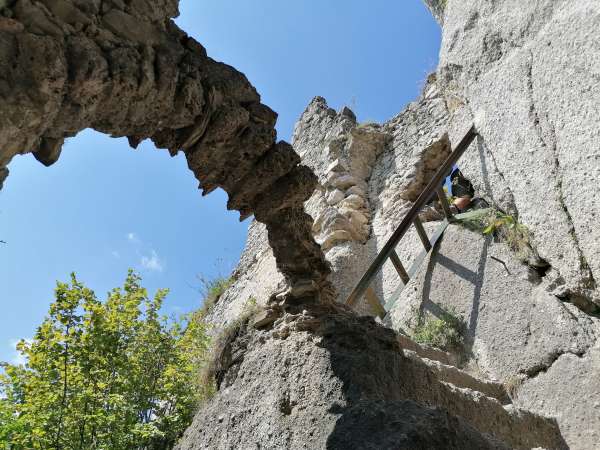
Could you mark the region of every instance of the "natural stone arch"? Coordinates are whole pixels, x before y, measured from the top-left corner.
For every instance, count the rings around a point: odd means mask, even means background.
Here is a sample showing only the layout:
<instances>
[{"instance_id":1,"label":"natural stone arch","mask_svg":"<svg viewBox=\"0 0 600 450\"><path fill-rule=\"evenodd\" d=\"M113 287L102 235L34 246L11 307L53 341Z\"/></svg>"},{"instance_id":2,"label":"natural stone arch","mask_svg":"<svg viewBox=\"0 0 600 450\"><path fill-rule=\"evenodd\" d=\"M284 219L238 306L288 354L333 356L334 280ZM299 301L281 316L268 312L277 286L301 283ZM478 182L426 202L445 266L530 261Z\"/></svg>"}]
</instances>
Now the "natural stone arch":
<instances>
[{"instance_id":1,"label":"natural stone arch","mask_svg":"<svg viewBox=\"0 0 600 450\"><path fill-rule=\"evenodd\" d=\"M317 180L311 169L299 164L300 159L289 144L276 141L276 113L260 102L260 96L244 76L233 68L210 59L201 45L178 28L172 20L178 13L178 0L0 0L0 68L0 95L3 100L0 125L0 186L8 174L7 165L14 155L31 152L42 164L51 165L59 158L64 140L89 127L117 138L126 136L133 147L149 137L157 147L167 149L173 155L182 150L205 195L220 186L229 194L228 209L239 210L242 219L254 214L258 221L265 223L278 267L291 287L279 300L333 299L328 277L330 269L311 232L312 218L304 212L303 203L313 193Z\"/></svg>"}]
</instances>

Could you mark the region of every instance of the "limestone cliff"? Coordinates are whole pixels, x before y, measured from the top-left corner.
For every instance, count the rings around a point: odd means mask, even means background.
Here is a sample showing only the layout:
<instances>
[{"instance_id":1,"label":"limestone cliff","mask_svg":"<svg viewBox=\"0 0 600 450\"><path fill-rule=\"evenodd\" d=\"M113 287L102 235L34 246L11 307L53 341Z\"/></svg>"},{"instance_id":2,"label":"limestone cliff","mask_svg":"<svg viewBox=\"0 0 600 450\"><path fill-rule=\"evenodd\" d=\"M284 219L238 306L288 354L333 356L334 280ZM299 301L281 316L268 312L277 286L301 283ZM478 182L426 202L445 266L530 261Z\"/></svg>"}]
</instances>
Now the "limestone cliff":
<instances>
[{"instance_id":1,"label":"limestone cliff","mask_svg":"<svg viewBox=\"0 0 600 450\"><path fill-rule=\"evenodd\" d=\"M600 230L596 224L600 206L600 145L597 140L600 96L598 45L599 41L600 9L598 3L543 0L531 2L509 1L472 1L448 0L444 15L443 38L438 73L452 104L451 113L460 121L474 119L480 138L477 148L464 166L466 174L475 181L480 191L507 210L513 211L532 231L538 253L553 267L548 276L553 279L556 295L595 309L593 304L600 305L600 292L596 281L600 276Z\"/></svg>"},{"instance_id":2,"label":"limestone cliff","mask_svg":"<svg viewBox=\"0 0 600 450\"><path fill-rule=\"evenodd\" d=\"M409 332L419 316L454 309L466 320L466 348L451 361L478 378L507 387L513 405L556 420L565 445L573 449L596 449L600 444L600 351L599 291L596 283L600 240L595 222L600 212L599 190L600 150L597 142L600 99L597 62L600 7L588 2L544 1L534 2L450 1L425 0L444 29L439 70L430 79L420 98L387 123L360 126L349 109L334 113L321 98L314 99L298 122L293 144L305 164L311 167L319 179L318 188L305 206L315 220L313 231L333 268L331 278L343 300L431 176L471 122L476 124L479 137L460 162L460 167L474 185L478 195L514 217L530 231L531 243L541 258L534 265L521 263L505 244L452 224L398 301L391 314L392 328ZM231 320L246 299L238 293L258 286L263 302L278 281L269 248L260 244L260 226L252 225L251 240L244 257L251 277L242 276L215 310L213 319L221 324ZM375 295L385 302L400 283L392 267L386 267L375 282ZM417 236L409 236L397 250L407 266L421 248ZM344 386L345 377L335 373L301 378L303 387L332 377ZM464 413L437 402L401 394L422 405L439 406L465 419ZM223 407L239 409L232 398L238 388L233 384L227 387ZM336 420L317 411L311 401L300 400L301 410L311 406L324 425ZM232 433L253 425L228 423L219 429ZM371 304L365 298L356 309L361 314L374 314ZM288 427L279 431L294 441L297 431ZM214 434L198 436L198 442L216 442ZM335 434L335 427L324 433L319 445ZM389 417L379 406L372 406L383 417ZM347 416L341 411L336 419L342 423ZM352 405L354 400L343 396L343 401ZM523 444L503 440L516 448ZM372 370L378 384L379 369ZM504 438L476 426L480 431Z\"/></svg>"},{"instance_id":3,"label":"limestone cliff","mask_svg":"<svg viewBox=\"0 0 600 450\"><path fill-rule=\"evenodd\" d=\"M245 322L233 332L219 357L218 392L199 412L178 448L501 449L510 448L595 449L600 445L600 394L597 382L600 369L599 233L595 223L600 211L597 182L600 168L597 125L599 121L598 38L600 7L594 3L561 1L425 0L444 28L439 70L429 78L421 96L385 124L359 124L349 108L335 112L319 96L310 103L296 126L292 146L275 140L275 116L240 72L207 56L204 49L174 24L178 0L4 0L0 2L0 112L0 181L6 181L8 163L15 154L31 152L45 166L57 160L64 139L87 127L116 136L127 136L132 146L147 138L173 153L183 151L205 194L221 186L229 195L228 207L255 217L233 284L211 311L210 319L217 325L233 324L250 297L269 309L256 321ZM459 139L473 121L480 137L461 161L461 168L483 197L527 226L541 262L536 265L520 263L504 244L452 224L393 308L387 328L373 319L379 303L388 300L400 283L392 267L386 266L354 313L332 300L342 301ZM467 322L465 349L452 355L416 344L400 331L410 331L417 316L454 308ZM407 266L422 248L416 234L409 234L397 251Z\"/></svg>"}]
</instances>

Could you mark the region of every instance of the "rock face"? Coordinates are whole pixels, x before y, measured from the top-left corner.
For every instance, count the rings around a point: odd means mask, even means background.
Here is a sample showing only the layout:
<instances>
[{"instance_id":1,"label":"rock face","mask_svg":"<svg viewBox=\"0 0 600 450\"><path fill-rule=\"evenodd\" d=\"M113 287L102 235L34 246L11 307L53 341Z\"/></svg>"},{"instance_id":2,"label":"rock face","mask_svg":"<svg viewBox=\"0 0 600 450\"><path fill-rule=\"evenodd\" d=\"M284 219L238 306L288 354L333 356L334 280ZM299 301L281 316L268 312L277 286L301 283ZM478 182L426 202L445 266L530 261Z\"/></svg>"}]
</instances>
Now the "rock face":
<instances>
[{"instance_id":1,"label":"rock face","mask_svg":"<svg viewBox=\"0 0 600 450\"><path fill-rule=\"evenodd\" d=\"M439 367L404 355L394 333L369 319L339 312L314 316L307 314L282 317L269 332L242 328L224 355L228 368L219 386L219 394L202 408L177 448L181 450L196 449L262 448L317 449L497 449L542 447L557 449L566 447L552 420L544 419L510 406L503 406L499 400L460 386L461 379L468 383L470 378L457 375L452 385Z\"/></svg>"},{"instance_id":2,"label":"rock face","mask_svg":"<svg viewBox=\"0 0 600 450\"><path fill-rule=\"evenodd\" d=\"M443 25L445 10L448 0L423 0L423 1L437 21L442 25Z\"/></svg>"},{"instance_id":3,"label":"rock face","mask_svg":"<svg viewBox=\"0 0 600 450\"><path fill-rule=\"evenodd\" d=\"M467 344L463 356L463 364L473 372L491 379L501 381L510 388L514 403L526 409L557 418L563 436L571 449L595 449L600 441L600 386L596 381L600 375L600 319L588 315L575 306L551 295L552 287L533 270L519 262L505 245L457 225L450 225L418 276L411 281L396 304L391 316L395 328L410 331L420 313L439 317L441 311L453 311L465 319Z\"/></svg>"},{"instance_id":4,"label":"rock face","mask_svg":"<svg viewBox=\"0 0 600 450\"><path fill-rule=\"evenodd\" d=\"M57 161L64 139L87 127L116 136L127 136L132 147L147 138L173 154L182 150L205 195L220 186L230 195L227 207L255 217L233 284L214 307L210 319L217 325L233 322L251 297L271 309L259 330L244 324L223 352L218 394L200 412L178 448L404 448L409 449L598 448L600 423L600 332L599 307L600 236L596 222L600 212L598 131L600 94L597 29L600 22L600 7L594 3L558 1L425 0L444 28L439 72L429 78L421 97L385 124L358 124L351 110L333 111L319 96L312 101L295 128L293 146L275 140L275 113L260 103L260 97L242 74L209 58L201 45L186 35L171 20L177 13L178 1L0 0L0 112L0 186L6 180L8 163L15 154L31 152L45 166ZM515 216L531 230L532 243L546 264L535 268L521 264L503 244L453 225L405 290L389 316L393 329L410 331L417 316L452 308L467 321L467 350L456 356L420 346L367 317L359 318L331 300L343 301L413 202L473 121L481 136L461 161L461 169L491 204ZM363 315L375 315L400 284L393 267L385 267L356 311ZM408 268L423 248L415 233L411 231L396 251Z\"/></svg>"},{"instance_id":5,"label":"rock face","mask_svg":"<svg viewBox=\"0 0 600 450\"><path fill-rule=\"evenodd\" d=\"M73 0L17 0L0 2L0 66L3 72L0 88L2 119L0 126L0 185L8 174L6 166L15 154L31 152L38 161L48 166L58 159L64 139L88 127L115 136L127 136L132 147L147 138L173 154L184 150L189 165L205 194L219 187L229 194L228 208L239 210L243 219L252 214L267 227L269 243L273 250L277 267L291 287L279 300L293 298L295 293L313 300L328 300L334 295L326 278L330 271L321 250L311 234L312 220L303 210L303 202L310 197L318 181L308 167L299 165L300 158L286 142L276 142L275 124L276 114L260 102L260 97L243 75L232 68L209 58L203 47L180 30L171 19L178 14L178 0L87 1ZM297 285L304 286L301 291L292 289Z\"/></svg>"},{"instance_id":6,"label":"rock face","mask_svg":"<svg viewBox=\"0 0 600 450\"><path fill-rule=\"evenodd\" d=\"M419 100L408 106L407 110L382 125L357 123L354 115L347 107L338 112L330 108L322 97L317 97L310 103L296 125L293 137L293 148L302 157L302 162L312 169L318 178L317 189L305 205L306 211L314 218L313 233L325 252L326 258L333 270L330 278L338 294L336 299L344 301L404 214L449 153L450 144L446 136L448 121L444 100L432 77ZM273 253L265 238L264 227L255 222L251 226L245 250L235 273L236 280L216 306L211 317L213 323L224 324L235 320L250 296L263 306L282 281L273 261ZM373 284L375 294L383 301L398 287L398 278L393 268L387 266L382 275ZM422 249L413 229L406 241L407 245L397 251L407 264L411 263ZM365 314L375 314L374 306L365 299L356 309ZM428 232L436 225L427 225Z\"/></svg>"},{"instance_id":7,"label":"rock face","mask_svg":"<svg viewBox=\"0 0 600 450\"><path fill-rule=\"evenodd\" d=\"M498 442L475 444L481 447L506 444L512 448L565 448L565 442L542 416L556 413L526 403L542 415L538 416L513 406L503 386L489 379L508 379L520 369L511 372L501 364L518 366L510 357L511 351L519 351L516 339L527 326L527 310L520 329L515 323L503 342L507 349L499 350L498 337L480 344L480 354L494 360L506 378L480 367L478 379L447 364L457 364L456 358L430 349L419 349L413 342L365 319L356 319L343 314L319 316L286 316L267 331L245 330L227 353L227 360L235 361L224 377L218 395L201 410L181 444L180 449L241 447L292 448L395 448L396 444L412 448L469 448L472 441L464 429L439 431L460 436L458 445L450 441L441 444L422 437L404 442L401 435L416 436L421 432L406 422L406 411L421 408L440 408L454 420L465 423ZM449 153L448 130L452 131L443 94L432 76L421 97L383 126L357 124L353 114L345 109L336 114L320 97L312 101L296 126L293 146L318 177L319 187L305 205L315 222L313 231L320 242L326 242L329 235L341 229L351 236L326 245L326 256L334 270L331 278L343 301L403 215ZM281 278L276 275L272 254L264 239L264 227L254 223L233 285L215 307L211 319L216 323L232 322L254 291L263 305ZM578 309L582 329L571 329L572 323L566 323L560 335L552 336L547 322L538 325L546 331L546 343L531 347L522 357L523 365L538 370L557 352L584 352L594 343L594 324ZM414 298L400 300L392 318L394 327L410 330L410 324L420 307L421 278L413 280ZM386 302L398 286L398 277L392 268L386 268L373 284L375 297ZM526 285L532 293L534 285L525 279L510 292L499 288L505 281L504 272L488 270L499 298L511 312L511 297ZM479 265L480 239L468 237L458 241L464 266ZM415 233L408 235L398 253L408 266L423 248ZM358 234L346 213L357 211L345 205L345 199L362 198L354 203L366 217L367 233ZM502 254L515 272L526 277L529 271L510 254ZM466 289L458 292L466 313L476 291ZM365 300L356 309L363 314L375 314L372 304ZM486 328L493 332L494 322L506 319L491 314ZM583 333L572 346L566 342L573 332ZM396 349L390 353L378 347L382 341ZM433 223L426 228L430 235L437 224ZM449 423L444 418L436 417L437 424ZM555 436L542 444L541 436ZM498 264L492 258L481 264ZM447 275L442 281L453 286ZM427 418L415 410L415 417ZM441 293L453 298L448 289ZM472 280L465 287L474 287Z\"/></svg>"},{"instance_id":8,"label":"rock face","mask_svg":"<svg viewBox=\"0 0 600 450\"><path fill-rule=\"evenodd\" d=\"M473 118L481 138L464 167L466 175L475 182L479 191L519 217L530 229L538 252L554 269L555 294L565 298L569 297L593 310L600 304L600 293L597 282L600 277L600 230L597 225L600 208L600 150L598 124L600 117L600 95L598 45L599 39L596 31L600 25L600 6L595 2L577 2L546 0L532 2L479 0L475 1L449 0L445 9L442 47L438 72L453 103L453 110L457 117L468 116Z\"/></svg>"}]
</instances>

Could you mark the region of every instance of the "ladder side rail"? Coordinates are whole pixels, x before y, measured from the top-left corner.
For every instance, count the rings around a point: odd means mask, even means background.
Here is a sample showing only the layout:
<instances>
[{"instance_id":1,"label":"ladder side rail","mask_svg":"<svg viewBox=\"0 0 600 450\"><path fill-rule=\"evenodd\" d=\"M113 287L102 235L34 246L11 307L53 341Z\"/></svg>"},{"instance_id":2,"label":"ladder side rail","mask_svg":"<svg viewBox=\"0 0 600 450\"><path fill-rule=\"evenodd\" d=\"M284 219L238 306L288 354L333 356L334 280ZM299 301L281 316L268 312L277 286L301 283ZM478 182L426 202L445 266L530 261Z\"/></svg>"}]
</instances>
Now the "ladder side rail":
<instances>
[{"instance_id":1,"label":"ladder side rail","mask_svg":"<svg viewBox=\"0 0 600 450\"><path fill-rule=\"evenodd\" d=\"M367 289L375 275L377 274L385 262L389 259L392 252L413 223L419 212L449 173L454 165L461 157L476 137L477 133L473 124L457 146L451 153L423 191L416 200L407 214L366 271L348 298L345 303L350 306L354 305Z\"/></svg>"}]
</instances>

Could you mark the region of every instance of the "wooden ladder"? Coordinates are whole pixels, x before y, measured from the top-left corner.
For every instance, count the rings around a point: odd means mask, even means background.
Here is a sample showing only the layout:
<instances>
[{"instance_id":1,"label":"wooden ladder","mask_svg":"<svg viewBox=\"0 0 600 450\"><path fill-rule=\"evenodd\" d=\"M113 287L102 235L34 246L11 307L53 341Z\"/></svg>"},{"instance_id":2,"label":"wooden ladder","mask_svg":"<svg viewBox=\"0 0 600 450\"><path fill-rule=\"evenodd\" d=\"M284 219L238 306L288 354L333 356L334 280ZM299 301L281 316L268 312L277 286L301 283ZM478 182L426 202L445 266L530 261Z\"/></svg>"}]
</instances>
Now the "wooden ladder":
<instances>
[{"instance_id":1,"label":"wooden ladder","mask_svg":"<svg viewBox=\"0 0 600 450\"><path fill-rule=\"evenodd\" d=\"M374 309L380 318L385 319L411 278L413 278L428 255L444 232L450 222L454 220L446 194L443 189L443 182L478 134L473 124L469 130L448 157L416 200L411 208L384 246L375 258L345 302L349 306L354 307L363 296ZM371 285L372 281L389 259L392 263L401 281L400 287L395 291L385 305L381 303ZM417 257L408 272L401 261L395 249L412 225L414 226L424 248ZM419 213L425 204L430 200L434 193L437 195L444 211L445 218L430 239L428 236L419 217Z\"/></svg>"}]
</instances>

